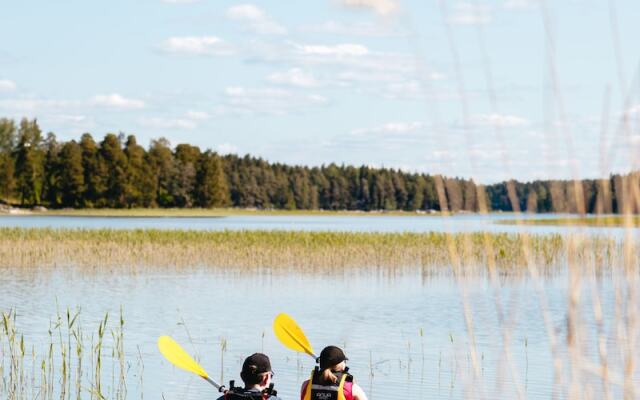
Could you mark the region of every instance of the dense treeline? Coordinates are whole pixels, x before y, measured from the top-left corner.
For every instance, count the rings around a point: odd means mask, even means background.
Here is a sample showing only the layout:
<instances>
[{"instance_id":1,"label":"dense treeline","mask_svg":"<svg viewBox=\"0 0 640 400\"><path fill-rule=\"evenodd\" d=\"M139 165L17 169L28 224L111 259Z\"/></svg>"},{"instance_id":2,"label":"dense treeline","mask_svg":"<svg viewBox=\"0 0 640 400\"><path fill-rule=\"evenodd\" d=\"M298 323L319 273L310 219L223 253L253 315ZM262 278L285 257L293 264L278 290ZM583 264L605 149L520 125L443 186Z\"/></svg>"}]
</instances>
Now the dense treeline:
<instances>
[{"instance_id":1,"label":"dense treeline","mask_svg":"<svg viewBox=\"0 0 640 400\"><path fill-rule=\"evenodd\" d=\"M88 132L77 141L59 142L52 132L44 136L36 120L23 119L19 124L7 119L0 119L0 198L25 206L42 205L50 207L98 208L151 207L244 207L290 209L363 210L432 210L477 211L481 209L511 211L516 210L539 212L636 212L635 202L621 200L640 187L636 175L622 176L615 175L605 180L563 181L505 182L484 187L469 180L404 172L394 169L330 165L319 167L293 166L269 162L250 156L222 155L187 144L179 144L173 148L165 139L153 140L147 150L138 144L135 136L108 134L98 143Z\"/></svg>"}]
</instances>

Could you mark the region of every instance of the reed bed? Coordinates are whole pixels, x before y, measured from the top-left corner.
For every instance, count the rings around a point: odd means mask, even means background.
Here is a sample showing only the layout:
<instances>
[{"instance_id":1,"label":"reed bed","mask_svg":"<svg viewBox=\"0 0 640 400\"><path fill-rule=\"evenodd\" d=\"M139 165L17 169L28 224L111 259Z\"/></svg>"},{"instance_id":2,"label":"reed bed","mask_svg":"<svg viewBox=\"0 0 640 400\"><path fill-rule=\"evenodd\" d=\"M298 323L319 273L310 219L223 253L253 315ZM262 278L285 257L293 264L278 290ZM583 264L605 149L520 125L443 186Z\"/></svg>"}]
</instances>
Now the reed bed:
<instances>
[{"instance_id":1,"label":"reed bed","mask_svg":"<svg viewBox=\"0 0 640 400\"><path fill-rule=\"evenodd\" d=\"M454 256L464 261L464 269L457 268L456 273L472 272L490 267L515 272L525 269L528 256L545 271L565 264L569 239L559 235L526 235L495 233L365 233L278 231L248 231L114 230L104 229L96 230L35 228L0 228L0 268L15 268L56 266L107 267L123 266L140 267L206 267L232 269L264 268L315 272L319 269L364 268L368 267L391 268L432 267L443 270L459 264L459 260L452 260L451 246L461 251ZM620 255L620 244L613 240L592 237L580 239L574 250L575 259L599 258L597 265L604 267L612 265ZM492 246L487 246L488 239Z\"/></svg>"},{"instance_id":2,"label":"reed bed","mask_svg":"<svg viewBox=\"0 0 640 400\"><path fill-rule=\"evenodd\" d=\"M126 361L124 349L124 318L121 311L119 318L116 322L111 321L108 313L99 321L96 331L86 332L82 327L79 310L72 311L68 308L64 314L59 313L50 322L48 330L48 340L33 344L27 343L24 336L17 327L17 313L12 309L1 314L0 329L0 396L8 400L39 399L123 399L127 399L127 378L131 368Z\"/></svg>"}]
</instances>

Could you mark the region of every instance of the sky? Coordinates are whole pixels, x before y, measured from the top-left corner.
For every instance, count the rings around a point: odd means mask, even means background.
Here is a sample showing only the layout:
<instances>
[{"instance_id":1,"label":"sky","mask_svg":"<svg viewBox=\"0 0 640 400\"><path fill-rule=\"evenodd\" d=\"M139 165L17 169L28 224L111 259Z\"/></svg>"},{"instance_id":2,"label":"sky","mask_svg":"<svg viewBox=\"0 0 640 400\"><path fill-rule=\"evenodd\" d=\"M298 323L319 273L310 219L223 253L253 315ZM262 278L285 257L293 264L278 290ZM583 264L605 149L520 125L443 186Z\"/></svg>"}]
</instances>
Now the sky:
<instances>
[{"instance_id":1,"label":"sky","mask_svg":"<svg viewBox=\"0 0 640 400\"><path fill-rule=\"evenodd\" d=\"M312 165L332 163L392 167L409 171L471 178L484 184L515 178L519 180L592 178L637 168L640 143L640 3L636 0L407 0L269 0L250 2L218 0L56 0L5 1L0 7L0 118L37 118L43 130L54 132L60 140L78 139L85 131L100 139L108 132L134 134L143 146L162 136L174 144L189 143L221 153L250 154L273 162Z\"/></svg>"}]
</instances>

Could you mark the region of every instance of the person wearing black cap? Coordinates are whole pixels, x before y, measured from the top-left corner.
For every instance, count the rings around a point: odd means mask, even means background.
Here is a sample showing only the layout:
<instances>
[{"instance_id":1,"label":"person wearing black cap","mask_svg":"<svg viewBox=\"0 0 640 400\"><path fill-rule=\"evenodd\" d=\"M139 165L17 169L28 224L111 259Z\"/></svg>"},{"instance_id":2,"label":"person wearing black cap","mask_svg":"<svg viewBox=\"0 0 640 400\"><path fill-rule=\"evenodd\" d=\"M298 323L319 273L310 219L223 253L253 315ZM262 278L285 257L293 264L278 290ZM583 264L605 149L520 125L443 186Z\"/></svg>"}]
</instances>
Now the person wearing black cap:
<instances>
[{"instance_id":1,"label":"person wearing black cap","mask_svg":"<svg viewBox=\"0 0 640 400\"><path fill-rule=\"evenodd\" d=\"M281 400L273 389L272 379L274 375L271 366L269 358L265 354L259 353L256 353L246 358L243 364L241 373L240 374L241 378L244 383L244 388L235 387L232 380L229 388L224 395L218 398L218 400Z\"/></svg>"},{"instance_id":2,"label":"person wearing black cap","mask_svg":"<svg viewBox=\"0 0 640 400\"><path fill-rule=\"evenodd\" d=\"M304 382L301 389L301 400L368 400L362 388L353 381L353 376L349 374L346 365L348 359L340 348L335 346L327 346L321 351L319 359L319 367L316 367L312 373L310 379Z\"/></svg>"}]
</instances>

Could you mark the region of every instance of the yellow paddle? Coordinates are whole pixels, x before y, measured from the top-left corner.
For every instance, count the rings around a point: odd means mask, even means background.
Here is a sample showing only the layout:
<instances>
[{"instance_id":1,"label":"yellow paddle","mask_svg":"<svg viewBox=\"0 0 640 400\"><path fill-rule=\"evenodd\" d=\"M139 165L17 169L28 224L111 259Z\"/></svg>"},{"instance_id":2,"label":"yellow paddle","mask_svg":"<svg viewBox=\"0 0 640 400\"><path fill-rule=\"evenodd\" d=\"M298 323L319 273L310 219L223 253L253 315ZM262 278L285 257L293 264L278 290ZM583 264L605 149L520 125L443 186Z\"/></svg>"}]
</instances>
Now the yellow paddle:
<instances>
[{"instance_id":1,"label":"yellow paddle","mask_svg":"<svg viewBox=\"0 0 640 400\"><path fill-rule=\"evenodd\" d=\"M313 349L301 328L298 325L290 316L284 313L280 313L275 319L273 325L274 332L276 336L286 347L296 351L308 354L316 360L318 358L314 353Z\"/></svg>"},{"instance_id":2,"label":"yellow paddle","mask_svg":"<svg viewBox=\"0 0 640 400\"><path fill-rule=\"evenodd\" d=\"M160 351L167 360L177 367L200 376L220 391L224 390L223 386L219 385L210 378L205 370L172 338L168 336L160 336L157 343Z\"/></svg>"}]
</instances>

